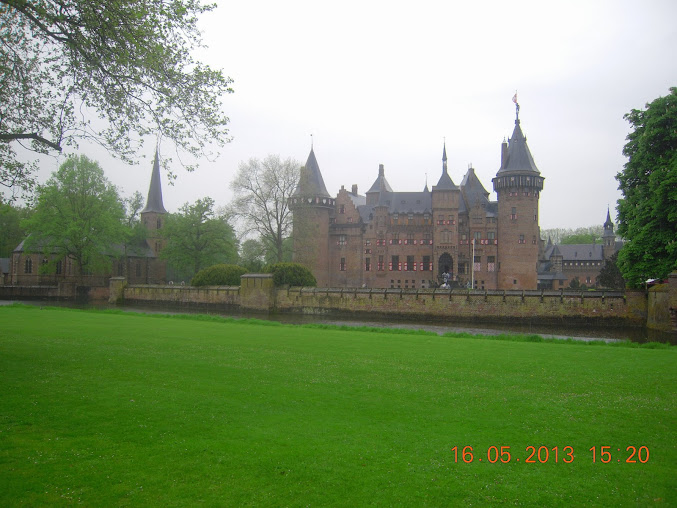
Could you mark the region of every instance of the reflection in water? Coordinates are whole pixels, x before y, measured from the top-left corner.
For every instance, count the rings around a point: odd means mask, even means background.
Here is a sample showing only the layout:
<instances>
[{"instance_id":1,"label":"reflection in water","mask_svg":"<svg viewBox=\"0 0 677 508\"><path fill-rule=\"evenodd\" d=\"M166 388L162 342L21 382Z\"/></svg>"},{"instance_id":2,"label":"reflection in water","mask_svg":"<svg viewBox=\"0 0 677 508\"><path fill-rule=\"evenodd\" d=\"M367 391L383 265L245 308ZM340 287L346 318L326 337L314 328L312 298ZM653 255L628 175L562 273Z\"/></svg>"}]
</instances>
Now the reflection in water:
<instances>
[{"instance_id":1,"label":"reflection in water","mask_svg":"<svg viewBox=\"0 0 677 508\"><path fill-rule=\"evenodd\" d=\"M72 308L95 309L120 309L131 312L177 314L207 314L238 318L254 318L292 324L318 323L336 325L421 329L436 332L440 334L448 332L464 332L473 334L496 335L511 332L523 334L537 334L547 338L572 338L585 341L594 340L612 341L617 340L629 340L641 343L651 341L665 342L677 345L677 334L641 328L613 327L591 327L556 325L544 325L525 320L520 323L499 324L493 323L489 324L428 322L400 319L395 320L379 319L362 319L351 316L292 314L274 314L247 312L242 312L237 308L226 308L218 310L202 308L189 308L177 305L149 305L117 306L106 303L80 304L64 302L24 301L17 302L0 300L0 306L15 303L42 306L60 306Z\"/></svg>"}]
</instances>

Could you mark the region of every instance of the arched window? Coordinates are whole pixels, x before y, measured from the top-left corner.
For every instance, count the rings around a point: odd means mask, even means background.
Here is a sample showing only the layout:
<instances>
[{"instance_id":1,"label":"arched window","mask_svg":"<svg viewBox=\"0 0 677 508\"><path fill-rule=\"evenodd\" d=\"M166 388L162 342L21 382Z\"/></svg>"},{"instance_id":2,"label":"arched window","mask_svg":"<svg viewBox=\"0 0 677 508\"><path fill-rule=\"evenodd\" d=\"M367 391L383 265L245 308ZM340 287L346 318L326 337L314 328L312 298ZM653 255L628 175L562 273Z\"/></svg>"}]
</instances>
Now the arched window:
<instances>
[{"instance_id":1,"label":"arched window","mask_svg":"<svg viewBox=\"0 0 677 508\"><path fill-rule=\"evenodd\" d=\"M32 259L29 257L28 256L25 260L25 268L24 273L29 274L33 273L32 272Z\"/></svg>"}]
</instances>

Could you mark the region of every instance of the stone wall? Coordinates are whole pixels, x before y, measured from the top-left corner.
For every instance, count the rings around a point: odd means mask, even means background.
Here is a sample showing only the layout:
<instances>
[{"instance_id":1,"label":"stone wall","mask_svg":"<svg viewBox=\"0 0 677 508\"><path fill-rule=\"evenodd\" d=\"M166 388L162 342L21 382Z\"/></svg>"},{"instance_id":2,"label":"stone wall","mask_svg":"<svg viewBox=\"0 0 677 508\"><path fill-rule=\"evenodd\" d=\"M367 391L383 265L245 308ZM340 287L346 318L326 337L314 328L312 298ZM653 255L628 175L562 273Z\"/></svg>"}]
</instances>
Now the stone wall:
<instances>
[{"instance_id":1,"label":"stone wall","mask_svg":"<svg viewBox=\"0 0 677 508\"><path fill-rule=\"evenodd\" d=\"M313 314L335 312L357 314L375 314L405 317L409 319L429 319L467 321L501 321L522 320L526 318L537 319L543 322L611 323L617 325L643 326L646 318L632 311L639 307L639 303L633 301L630 306L623 292L581 292L577 293L558 291L481 291L426 289L415 290L393 289L292 288L287 290L278 290L276 296L276 309L281 312L296 312Z\"/></svg>"},{"instance_id":2,"label":"stone wall","mask_svg":"<svg viewBox=\"0 0 677 508\"><path fill-rule=\"evenodd\" d=\"M667 283L655 285L648 290L647 295L648 304L647 323L647 327L653 329L669 332L673 331L677 332L677 323L675 323L675 309L677 309L677 272L674 272L669 275Z\"/></svg>"},{"instance_id":3,"label":"stone wall","mask_svg":"<svg viewBox=\"0 0 677 508\"><path fill-rule=\"evenodd\" d=\"M212 306L240 306L240 286L199 287L175 285L127 285L122 288L123 303L165 303L181 305ZM115 284L120 284L118 279Z\"/></svg>"}]
</instances>

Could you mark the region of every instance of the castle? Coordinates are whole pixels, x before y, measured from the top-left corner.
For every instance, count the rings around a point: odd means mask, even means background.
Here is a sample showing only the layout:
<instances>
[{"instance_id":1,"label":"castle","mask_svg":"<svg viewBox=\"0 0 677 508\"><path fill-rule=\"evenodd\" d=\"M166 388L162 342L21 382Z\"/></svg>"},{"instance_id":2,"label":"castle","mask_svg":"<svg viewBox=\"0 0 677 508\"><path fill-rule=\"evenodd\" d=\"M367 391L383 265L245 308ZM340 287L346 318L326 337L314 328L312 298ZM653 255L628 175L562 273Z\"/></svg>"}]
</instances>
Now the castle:
<instances>
[{"instance_id":1,"label":"castle","mask_svg":"<svg viewBox=\"0 0 677 508\"><path fill-rule=\"evenodd\" d=\"M314 152L312 148L290 203L293 213L294 260L303 264L312 271L321 287L422 288L436 287L448 280L451 287L471 287L489 290L525 289L559 289L580 272L589 283L592 274L597 275L603 263L617 248L609 215L605 224L605 244L595 251L581 247L581 261L589 266L568 259L570 246L545 245L540 236L538 204L545 181L534 161L521 128L518 105L514 130L509 140L502 143L500 167L492 182L498 201L490 201L488 192L470 166L458 186L452 180L447 167L446 144L443 148L441 177L431 190L427 186L421 191L395 192L387 181L384 166L380 165L376 179L365 195L358 194L357 184L349 191L342 187L335 199L328 193Z\"/></svg>"}]
</instances>

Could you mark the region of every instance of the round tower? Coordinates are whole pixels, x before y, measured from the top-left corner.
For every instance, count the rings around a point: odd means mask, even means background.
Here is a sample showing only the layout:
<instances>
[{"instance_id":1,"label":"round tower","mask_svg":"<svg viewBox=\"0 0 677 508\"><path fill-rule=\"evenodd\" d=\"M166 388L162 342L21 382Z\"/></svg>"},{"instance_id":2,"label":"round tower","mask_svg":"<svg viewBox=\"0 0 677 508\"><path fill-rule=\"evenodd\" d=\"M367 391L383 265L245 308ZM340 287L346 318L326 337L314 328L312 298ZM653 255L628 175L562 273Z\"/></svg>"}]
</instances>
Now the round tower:
<instances>
[{"instance_id":1,"label":"round tower","mask_svg":"<svg viewBox=\"0 0 677 508\"><path fill-rule=\"evenodd\" d=\"M501 167L492 181L494 190L497 194L499 215L497 229L498 252L498 289L537 289L537 272L540 232L538 204L544 180L535 164L520 126L519 113L519 105L516 103L516 114L515 127L511 138L502 145Z\"/></svg>"},{"instance_id":2,"label":"round tower","mask_svg":"<svg viewBox=\"0 0 677 508\"><path fill-rule=\"evenodd\" d=\"M293 215L293 260L306 266L315 276L320 287L329 285L330 278L329 255L329 230L330 220L335 210L335 201L327 191L312 147L306 163L302 168L298 185L290 200L290 205Z\"/></svg>"}]
</instances>

